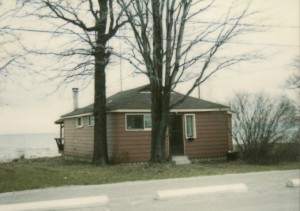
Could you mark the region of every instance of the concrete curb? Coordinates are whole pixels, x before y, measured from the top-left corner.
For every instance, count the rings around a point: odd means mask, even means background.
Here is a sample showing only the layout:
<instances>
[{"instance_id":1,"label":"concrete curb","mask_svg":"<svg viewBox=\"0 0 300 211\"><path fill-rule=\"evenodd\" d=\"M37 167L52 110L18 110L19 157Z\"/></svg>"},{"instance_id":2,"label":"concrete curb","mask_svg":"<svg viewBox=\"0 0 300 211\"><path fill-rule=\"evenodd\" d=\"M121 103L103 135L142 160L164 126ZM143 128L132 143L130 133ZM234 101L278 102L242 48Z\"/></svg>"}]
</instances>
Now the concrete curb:
<instances>
[{"instance_id":1,"label":"concrete curb","mask_svg":"<svg viewBox=\"0 0 300 211\"><path fill-rule=\"evenodd\" d=\"M100 206L104 205L108 203L108 199L107 196L103 195L104 196L98 196L79 198L63 199L59 200L43 201L32 202L22 203L12 204L0 205L0 210L11 211L23 210L21 211L29 210L51 210L68 209L76 207L76 208L92 206Z\"/></svg>"},{"instance_id":2,"label":"concrete curb","mask_svg":"<svg viewBox=\"0 0 300 211\"><path fill-rule=\"evenodd\" d=\"M300 179L290 179L287 183L287 187L300 187Z\"/></svg>"},{"instance_id":3,"label":"concrete curb","mask_svg":"<svg viewBox=\"0 0 300 211\"><path fill-rule=\"evenodd\" d=\"M245 184L241 183L237 183L239 184L222 185L218 186L200 187L183 189L166 190L158 191L156 196L155 198L159 200L161 200L176 197L181 197L199 194L215 193L222 192L245 192L248 190Z\"/></svg>"}]
</instances>

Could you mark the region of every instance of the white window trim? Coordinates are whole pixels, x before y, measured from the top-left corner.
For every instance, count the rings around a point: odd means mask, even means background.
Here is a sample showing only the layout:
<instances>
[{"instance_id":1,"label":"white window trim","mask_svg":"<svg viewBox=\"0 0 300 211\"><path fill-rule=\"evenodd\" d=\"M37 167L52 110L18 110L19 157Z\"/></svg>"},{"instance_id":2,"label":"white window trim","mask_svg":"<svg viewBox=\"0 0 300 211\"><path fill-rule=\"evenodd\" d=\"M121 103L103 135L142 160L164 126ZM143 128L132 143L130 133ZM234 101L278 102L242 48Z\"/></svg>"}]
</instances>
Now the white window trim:
<instances>
[{"instance_id":1,"label":"white window trim","mask_svg":"<svg viewBox=\"0 0 300 211\"><path fill-rule=\"evenodd\" d=\"M79 117L77 117L76 120L76 128L83 128L83 117ZM81 120L81 125L78 125L78 119L80 118Z\"/></svg>"},{"instance_id":2,"label":"white window trim","mask_svg":"<svg viewBox=\"0 0 300 211\"><path fill-rule=\"evenodd\" d=\"M149 113L131 113L129 114L125 114L125 131L150 131L153 129L151 128L145 128L145 117L144 120L144 128L142 129L128 129L127 126L127 116L133 116L140 115L147 116L151 115L150 116L152 115Z\"/></svg>"},{"instance_id":3,"label":"white window trim","mask_svg":"<svg viewBox=\"0 0 300 211\"><path fill-rule=\"evenodd\" d=\"M94 125L90 124L90 118L94 115L89 115L87 119L88 126L90 127L94 127L95 123L95 117L94 120L94 124L92 124Z\"/></svg>"},{"instance_id":4,"label":"white window trim","mask_svg":"<svg viewBox=\"0 0 300 211\"><path fill-rule=\"evenodd\" d=\"M196 123L196 121L195 114L186 114L184 115L185 127L185 137L186 139L193 138L193 139L197 138ZM187 134L187 122L186 120L187 116L192 116L193 122L193 137L188 137Z\"/></svg>"}]
</instances>

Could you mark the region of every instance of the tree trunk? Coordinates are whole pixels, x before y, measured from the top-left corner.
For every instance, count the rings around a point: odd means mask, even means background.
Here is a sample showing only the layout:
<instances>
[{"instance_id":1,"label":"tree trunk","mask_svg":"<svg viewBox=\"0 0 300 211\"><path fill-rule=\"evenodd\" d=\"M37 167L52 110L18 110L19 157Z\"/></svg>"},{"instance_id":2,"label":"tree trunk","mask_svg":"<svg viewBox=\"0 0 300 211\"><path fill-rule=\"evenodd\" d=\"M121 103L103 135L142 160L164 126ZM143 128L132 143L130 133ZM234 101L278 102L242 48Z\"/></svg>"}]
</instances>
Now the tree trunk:
<instances>
[{"instance_id":1,"label":"tree trunk","mask_svg":"<svg viewBox=\"0 0 300 211\"><path fill-rule=\"evenodd\" d=\"M107 42L106 33L107 19L108 9L107 5L108 1L106 0L99 0L100 12L100 16L98 22L96 23L97 29L96 43L95 52L95 77L94 79L95 83L94 110L95 124L94 129L94 146L93 163L97 165L103 165L108 164L107 140L106 115L106 77L105 70L108 63L110 54L106 52L106 46Z\"/></svg>"},{"instance_id":2,"label":"tree trunk","mask_svg":"<svg viewBox=\"0 0 300 211\"><path fill-rule=\"evenodd\" d=\"M166 162L165 145L165 140L168 122L169 106L168 101L164 97L162 80L163 82L163 40L162 20L161 7L161 2L158 0L152 0L153 22L153 65L152 74L150 79L151 87L151 102L152 100L151 109L152 121L151 144L151 162Z\"/></svg>"},{"instance_id":3,"label":"tree trunk","mask_svg":"<svg viewBox=\"0 0 300 211\"><path fill-rule=\"evenodd\" d=\"M108 60L109 56L105 52L104 44L97 45L96 49L95 58L95 85L94 108L94 115L95 119L94 134L94 146L93 163L97 165L104 165L108 163L107 142L106 116L106 83L105 70Z\"/></svg>"},{"instance_id":4,"label":"tree trunk","mask_svg":"<svg viewBox=\"0 0 300 211\"><path fill-rule=\"evenodd\" d=\"M169 121L169 102L170 98L169 95L165 96L163 92L162 87L152 85L151 88L151 95L152 99L151 110L152 121L151 142L151 157L150 161L155 162L162 163L166 161L165 145L166 137L167 130Z\"/></svg>"}]
</instances>

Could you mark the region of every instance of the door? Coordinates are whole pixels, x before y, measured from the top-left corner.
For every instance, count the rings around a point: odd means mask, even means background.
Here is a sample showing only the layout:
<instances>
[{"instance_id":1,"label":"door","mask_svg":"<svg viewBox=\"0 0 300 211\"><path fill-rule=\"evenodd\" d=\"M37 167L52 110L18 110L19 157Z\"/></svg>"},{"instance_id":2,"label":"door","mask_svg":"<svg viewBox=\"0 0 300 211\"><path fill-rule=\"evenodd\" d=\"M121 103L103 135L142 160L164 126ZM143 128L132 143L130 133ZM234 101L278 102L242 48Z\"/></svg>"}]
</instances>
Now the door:
<instances>
[{"instance_id":1,"label":"door","mask_svg":"<svg viewBox=\"0 0 300 211\"><path fill-rule=\"evenodd\" d=\"M169 134L170 140L169 138L170 151L170 155L182 155L184 154L183 135L183 128L182 115L171 115L170 118L169 130Z\"/></svg>"}]
</instances>

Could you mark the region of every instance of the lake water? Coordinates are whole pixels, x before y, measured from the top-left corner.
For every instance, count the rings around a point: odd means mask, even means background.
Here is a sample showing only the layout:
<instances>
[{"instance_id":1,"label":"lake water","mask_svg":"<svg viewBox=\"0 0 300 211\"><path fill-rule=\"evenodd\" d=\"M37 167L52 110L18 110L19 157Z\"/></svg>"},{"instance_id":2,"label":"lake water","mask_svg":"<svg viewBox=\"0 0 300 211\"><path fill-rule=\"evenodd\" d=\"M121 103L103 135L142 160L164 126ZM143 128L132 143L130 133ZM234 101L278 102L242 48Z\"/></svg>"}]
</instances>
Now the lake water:
<instances>
[{"instance_id":1,"label":"lake water","mask_svg":"<svg viewBox=\"0 0 300 211\"><path fill-rule=\"evenodd\" d=\"M0 135L0 162L9 162L15 159L24 158L29 159L43 157L51 157L60 156L60 153L58 153L58 149L54 138L56 138L60 135L53 133L47 134L18 134Z\"/></svg>"}]
</instances>

